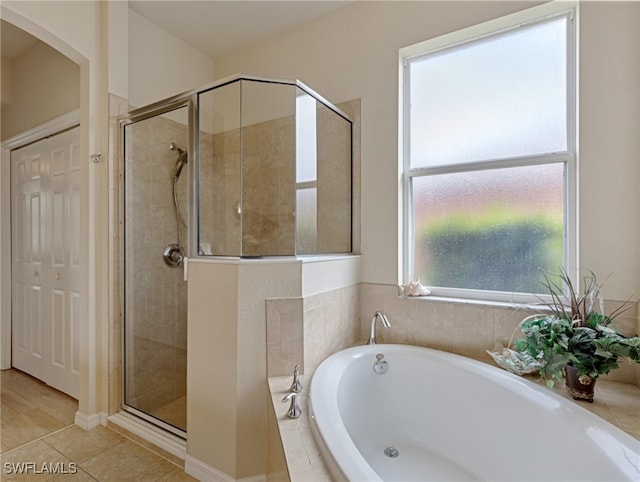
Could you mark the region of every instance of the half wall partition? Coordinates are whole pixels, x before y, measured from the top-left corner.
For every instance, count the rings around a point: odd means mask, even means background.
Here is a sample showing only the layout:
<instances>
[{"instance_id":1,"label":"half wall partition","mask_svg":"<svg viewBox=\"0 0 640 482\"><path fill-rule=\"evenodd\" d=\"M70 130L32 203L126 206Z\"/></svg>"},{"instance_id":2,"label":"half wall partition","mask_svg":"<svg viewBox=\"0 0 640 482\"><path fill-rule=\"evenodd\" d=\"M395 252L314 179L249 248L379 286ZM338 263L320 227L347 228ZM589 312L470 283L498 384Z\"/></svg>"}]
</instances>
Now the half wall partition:
<instances>
[{"instance_id":1,"label":"half wall partition","mask_svg":"<svg viewBox=\"0 0 640 482\"><path fill-rule=\"evenodd\" d=\"M183 274L184 257L259 257L317 255L352 252L352 122L345 114L300 82L239 75L134 111L121 120L123 150L121 171L122 257L121 282L123 327L123 408L179 436L186 437L186 347L187 315L186 285Z\"/></svg>"}]
</instances>

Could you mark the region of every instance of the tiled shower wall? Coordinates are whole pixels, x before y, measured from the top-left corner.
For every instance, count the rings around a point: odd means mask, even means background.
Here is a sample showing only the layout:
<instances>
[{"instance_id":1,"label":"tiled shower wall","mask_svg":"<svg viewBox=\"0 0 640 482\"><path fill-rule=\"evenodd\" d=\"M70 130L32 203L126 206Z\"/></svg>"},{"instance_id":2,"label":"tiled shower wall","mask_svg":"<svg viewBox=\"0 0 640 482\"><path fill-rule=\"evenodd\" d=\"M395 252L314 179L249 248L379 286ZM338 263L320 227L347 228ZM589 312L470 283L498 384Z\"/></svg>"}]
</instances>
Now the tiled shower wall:
<instances>
[{"instance_id":1,"label":"tiled shower wall","mask_svg":"<svg viewBox=\"0 0 640 482\"><path fill-rule=\"evenodd\" d=\"M234 256L271 255L290 255L295 252L295 144L294 140L295 128L293 116L243 127L241 137L239 128L215 134L200 133L200 174L201 178L200 241L211 245L213 254ZM207 139L210 145L202 144ZM242 201L242 216L239 210Z\"/></svg>"},{"instance_id":2,"label":"tiled shower wall","mask_svg":"<svg viewBox=\"0 0 640 482\"><path fill-rule=\"evenodd\" d=\"M296 133L295 116L287 116L213 134L200 132L200 242L210 246L213 255L243 256L291 255L296 253ZM349 205L352 188L357 189L359 180L355 169L351 179L350 165L343 163L350 153L349 130L345 128L346 122L336 122L337 116L334 112L319 104L317 110L317 143L318 167L317 198L317 235L315 250L303 254L338 253L351 251L351 211L344 207ZM359 99L340 105L359 123ZM360 131L353 134L355 144Z\"/></svg>"}]
</instances>

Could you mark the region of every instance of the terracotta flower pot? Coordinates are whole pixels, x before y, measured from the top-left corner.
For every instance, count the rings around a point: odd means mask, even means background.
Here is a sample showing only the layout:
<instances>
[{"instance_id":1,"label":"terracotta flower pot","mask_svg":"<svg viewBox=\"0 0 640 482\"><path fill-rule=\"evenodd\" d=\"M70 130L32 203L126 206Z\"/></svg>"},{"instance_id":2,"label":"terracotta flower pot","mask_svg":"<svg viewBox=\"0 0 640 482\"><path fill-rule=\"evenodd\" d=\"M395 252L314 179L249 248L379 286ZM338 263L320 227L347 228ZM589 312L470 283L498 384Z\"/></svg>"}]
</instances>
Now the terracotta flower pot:
<instances>
[{"instance_id":1,"label":"terracotta flower pot","mask_svg":"<svg viewBox=\"0 0 640 482\"><path fill-rule=\"evenodd\" d=\"M591 378L587 376L578 376L577 369L570 365L565 366L565 384L568 391L575 400L584 400L589 402L593 402L596 379Z\"/></svg>"}]
</instances>

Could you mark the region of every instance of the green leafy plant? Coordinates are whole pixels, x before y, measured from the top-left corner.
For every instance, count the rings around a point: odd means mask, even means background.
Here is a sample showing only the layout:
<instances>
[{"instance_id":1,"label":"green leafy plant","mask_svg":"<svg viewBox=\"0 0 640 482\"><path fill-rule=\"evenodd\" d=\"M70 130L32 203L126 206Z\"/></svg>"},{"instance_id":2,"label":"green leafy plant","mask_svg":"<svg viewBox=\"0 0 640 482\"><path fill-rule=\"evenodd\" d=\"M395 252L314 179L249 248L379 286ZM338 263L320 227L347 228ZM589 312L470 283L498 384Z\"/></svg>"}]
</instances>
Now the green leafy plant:
<instances>
[{"instance_id":1,"label":"green leafy plant","mask_svg":"<svg viewBox=\"0 0 640 482\"><path fill-rule=\"evenodd\" d=\"M610 326L613 320L632 306L627 300L609 315L604 315L604 304L601 290L602 284L597 282L595 274L591 272L583 278L583 290L578 292L565 270L560 274L560 281L555 282L545 275L545 285L552 301L541 303L546 310L523 319L520 328L525 338L515 339L514 346L519 353L526 353L543 363L539 373L550 387L563 378L565 366L570 365L576 368L579 377L587 377L594 379L618 367L618 358L625 357L640 363L640 337L625 337ZM597 303L600 310L595 309Z\"/></svg>"}]
</instances>

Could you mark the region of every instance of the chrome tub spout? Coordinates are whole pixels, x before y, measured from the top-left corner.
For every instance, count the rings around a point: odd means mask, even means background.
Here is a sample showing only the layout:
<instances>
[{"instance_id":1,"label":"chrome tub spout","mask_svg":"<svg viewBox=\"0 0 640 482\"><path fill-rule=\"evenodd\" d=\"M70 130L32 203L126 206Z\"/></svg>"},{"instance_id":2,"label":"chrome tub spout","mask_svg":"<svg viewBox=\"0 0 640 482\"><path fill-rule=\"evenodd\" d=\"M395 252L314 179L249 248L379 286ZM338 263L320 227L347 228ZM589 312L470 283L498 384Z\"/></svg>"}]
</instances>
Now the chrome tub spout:
<instances>
[{"instance_id":1,"label":"chrome tub spout","mask_svg":"<svg viewBox=\"0 0 640 482\"><path fill-rule=\"evenodd\" d=\"M386 315L379 311L376 311L371 321L370 337L367 344L376 344L376 336L375 332L377 319L381 319L382 324L385 328L389 328L391 325L389 320Z\"/></svg>"}]
</instances>

